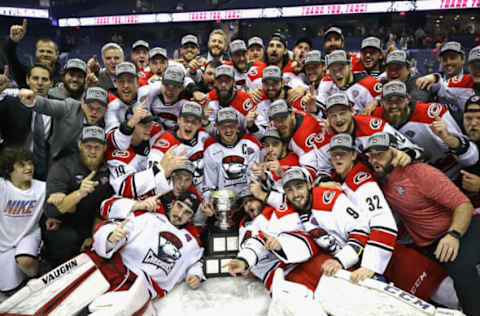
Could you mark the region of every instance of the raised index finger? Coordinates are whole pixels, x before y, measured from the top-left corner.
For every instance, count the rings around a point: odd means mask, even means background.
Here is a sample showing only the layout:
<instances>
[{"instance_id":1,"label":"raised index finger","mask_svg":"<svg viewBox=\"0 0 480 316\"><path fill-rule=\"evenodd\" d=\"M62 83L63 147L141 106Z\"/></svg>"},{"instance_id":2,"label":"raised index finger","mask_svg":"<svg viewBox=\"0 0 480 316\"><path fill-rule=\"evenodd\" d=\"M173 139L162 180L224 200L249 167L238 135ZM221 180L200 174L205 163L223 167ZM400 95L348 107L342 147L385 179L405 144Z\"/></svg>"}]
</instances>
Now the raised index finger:
<instances>
[{"instance_id":1,"label":"raised index finger","mask_svg":"<svg viewBox=\"0 0 480 316\"><path fill-rule=\"evenodd\" d=\"M118 226L119 227L123 229L123 228L129 221L128 217L127 219L123 220Z\"/></svg>"},{"instance_id":2,"label":"raised index finger","mask_svg":"<svg viewBox=\"0 0 480 316\"><path fill-rule=\"evenodd\" d=\"M23 19L23 22L22 27L24 32L26 32L27 28L28 21L27 19Z\"/></svg>"},{"instance_id":3,"label":"raised index finger","mask_svg":"<svg viewBox=\"0 0 480 316\"><path fill-rule=\"evenodd\" d=\"M96 173L95 169L94 171L93 171L84 179L87 180L89 181L92 180Z\"/></svg>"},{"instance_id":4,"label":"raised index finger","mask_svg":"<svg viewBox=\"0 0 480 316\"><path fill-rule=\"evenodd\" d=\"M4 71L3 75L7 77L8 79L9 70L9 66L7 65L4 66Z\"/></svg>"}]
</instances>

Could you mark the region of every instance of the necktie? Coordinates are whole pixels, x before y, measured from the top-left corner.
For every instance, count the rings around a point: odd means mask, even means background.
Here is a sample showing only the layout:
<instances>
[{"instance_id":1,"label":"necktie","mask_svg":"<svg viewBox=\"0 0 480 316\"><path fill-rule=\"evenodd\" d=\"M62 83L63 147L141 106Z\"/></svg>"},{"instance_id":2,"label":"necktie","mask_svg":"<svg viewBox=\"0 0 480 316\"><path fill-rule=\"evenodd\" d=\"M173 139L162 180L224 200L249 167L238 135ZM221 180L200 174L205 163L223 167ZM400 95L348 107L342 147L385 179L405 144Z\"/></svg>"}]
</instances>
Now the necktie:
<instances>
[{"instance_id":1,"label":"necktie","mask_svg":"<svg viewBox=\"0 0 480 316\"><path fill-rule=\"evenodd\" d=\"M47 175L48 163L48 145L45 136L45 126L42 114L38 113L35 113L34 125L33 132L33 149L35 170L35 174L37 179L41 180L45 180Z\"/></svg>"}]
</instances>

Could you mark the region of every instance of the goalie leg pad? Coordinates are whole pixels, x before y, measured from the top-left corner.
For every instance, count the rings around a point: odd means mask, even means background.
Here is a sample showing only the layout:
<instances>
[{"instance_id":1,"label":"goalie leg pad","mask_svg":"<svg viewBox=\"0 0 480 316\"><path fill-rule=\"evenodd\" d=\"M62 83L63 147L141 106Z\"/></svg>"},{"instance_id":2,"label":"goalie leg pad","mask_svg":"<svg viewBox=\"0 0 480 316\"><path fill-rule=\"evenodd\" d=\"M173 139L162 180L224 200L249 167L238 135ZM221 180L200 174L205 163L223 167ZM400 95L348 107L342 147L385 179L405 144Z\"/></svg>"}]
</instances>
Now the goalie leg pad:
<instances>
[{"instance_id":1,"label":"goalie leg pad","mask_svg":"<svg viewBox=\"0 0 480 316\"><path fill-rule=\"evenodd\" d=\"M286 280L304 285L312 291L316 289L319 281L323 273L321 266L327 260L332 258L332 256L328 254L323 253L319 253L308 261L300 264L287 275Z\"/></svg>"}]
</instances>

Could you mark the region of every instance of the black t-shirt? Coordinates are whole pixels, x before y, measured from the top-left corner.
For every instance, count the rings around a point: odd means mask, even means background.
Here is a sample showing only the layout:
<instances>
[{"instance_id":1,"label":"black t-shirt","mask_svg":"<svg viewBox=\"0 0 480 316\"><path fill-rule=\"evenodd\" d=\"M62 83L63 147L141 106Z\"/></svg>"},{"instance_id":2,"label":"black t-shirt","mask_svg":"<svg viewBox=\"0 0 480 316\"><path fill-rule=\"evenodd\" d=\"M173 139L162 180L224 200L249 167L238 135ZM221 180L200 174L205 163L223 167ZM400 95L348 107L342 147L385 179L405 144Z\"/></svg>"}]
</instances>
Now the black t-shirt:
<instances>
[{"instance_id":1,"label":"black t-shirt","mask_svg":"<svg viewBox=\"0 0 480 316\"><path fill-rule=\"evenodd\" d=\"M60 213L54 205L47 203L45 208L47 217L52 217L60 219L63 225L67 225L73 227L77 231L88 234L91 233L94 218L100 218L100 205L106 199L114 195L114 191L109 182L109 172L107 167L104 163L97 171L93 180L99 182L94 191L81 200L76 206L76 213L68 213L64 214ZM79 154L72 154L56 162L49 171L47 182L47 197L54 193L60 192L68 194L80 188L81 183L91 172L81 161Z\"/></svg>"}]
</instances>

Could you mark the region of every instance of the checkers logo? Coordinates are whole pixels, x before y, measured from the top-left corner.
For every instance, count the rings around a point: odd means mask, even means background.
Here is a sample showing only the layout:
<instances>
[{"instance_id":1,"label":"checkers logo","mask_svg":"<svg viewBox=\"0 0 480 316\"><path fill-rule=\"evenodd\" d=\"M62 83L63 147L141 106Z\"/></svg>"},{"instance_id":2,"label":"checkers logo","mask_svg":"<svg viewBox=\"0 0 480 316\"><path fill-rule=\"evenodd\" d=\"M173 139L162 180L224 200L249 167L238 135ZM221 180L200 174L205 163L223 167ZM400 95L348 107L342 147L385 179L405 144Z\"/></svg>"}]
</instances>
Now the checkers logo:
<instances>
[{"instance_id":1,"label":"checkers logo","mask_svg":"<svg viewBox=\"0 0 480 316\"><path fill-rule=\"evenodd\" d=\"M428 109L428 113L427 113L430 118L434 118L440 115L442 111L443 106L441 104L437 103L434 103L430 105Z\"/></svg>"},{"instance_id":2,"label":"checkers logo","mask_svg":"<svg viewBox=\"0 0 480 316\"><path fill-rule=\"evenodd\" d=\"M370 120L370 127L374 130L380 129L380 128L382 125L382 120L381 120L377 118L374 118Z\"/></svg>"},{"instance_id":3,"label":"checkers logo","mask_svg":"<svg viewBox=\"0 0 480 316\"><path fill-rule=\"evenodd\" d=\"M334 191L324 191L322 199L324 204L328 205L328 204L332 203L333 200L336 194L336 192Z\"/></svg>"}]
</instances>

